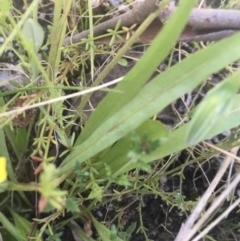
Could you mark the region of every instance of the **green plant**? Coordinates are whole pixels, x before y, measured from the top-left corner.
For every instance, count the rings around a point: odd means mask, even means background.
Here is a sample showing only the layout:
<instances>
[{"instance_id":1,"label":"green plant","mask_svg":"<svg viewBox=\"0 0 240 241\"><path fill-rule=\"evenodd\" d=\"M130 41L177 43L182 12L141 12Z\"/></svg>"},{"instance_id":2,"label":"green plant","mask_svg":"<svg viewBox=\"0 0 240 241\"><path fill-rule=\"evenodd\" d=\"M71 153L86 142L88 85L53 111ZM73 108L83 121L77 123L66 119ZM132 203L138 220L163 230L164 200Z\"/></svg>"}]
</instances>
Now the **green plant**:
<instances>
[{"instance_id":1,"label":"green plant","mask_svg":"<svg viewBox=\"0 0 240 241\"><path fill-rule=\"evenodd\" d=\"M48 237L47 237L46 241L61 241L61 239L60 238L63 233L64 232L55 233L51 232L47 229L46 228L45 233L46 233Z\"/></svg>"},{"instance_id":2,"label":"green plant","mask_svg":"<svg viewBox=\"0 0 240 241\"><path fill-rule=\"evenodd\" d=\"M121 217L122 208L109 222L99 222L92 212L96 207L100 207L105 199L106 205L117 200L123 195L131 194L133 204L142 196L149 194L161 197L168 205L170 211L175 207L182 212L192 211L198 201L187 201L181 189L167 193L158 189L158 181L166 175L174 175L184 180L183 170L189 165L216 155L220 150L207 150L195 158L194 153L194 145L232 128L236 128L234 132L217 147L222 151L226 151L238 145L237 139L239 122L239 69L217 86L212 88L199 106L192 105L189 111L181 122L169 130L160 122L151 118L174 101L202 84L209 75L218 71L240 58L239 34L201 49L172 67L168 66L167 70L148 81L155 69L168 55L173 49L179 35L184 27L194 2L182 1L177 11L167 23L138 63L122 80L113 91L101 89L109 92L83 126L76 121L90 97L86 95L77 107L75 113L69 114L66 102L69 97L65 92L85 89L92 91L85 86L69 86L68 74L83 66L81 72L82 82L86 84L85 67L88 61L91 63L90 72L93 77L95 53L100 52L107 53L107 48L95 45L93 33L93 14L90 0L85 8L74 9L73 1L56 0L55 5L53 23L50 29L51 36L42 47L43 32L36 20L36 14L38 10L38 1L33 1L26 9L25 13L21 14L11 5L10 1L5 1L1 13L8 24L4 24L1 33L7 38L0 48L1 55L14 39L22 43L18 55L30 81L19 89L1 93L0 168L0 192L9 191L7 198L4 198L0 206L0 221L5 230L6 239L11 236L16 240L36 239L41 240L44 233L48 235L47 240L60 240L61 230L51 229L51 223L66 212L71 213L71 218L61 221L59 226L67 225L83 240L95 240L90 234L89 222L94 226L101 240L130 240L132 233L140 231L144 233L146 240L148 239L143 221L142 211L143 203L139 202L139 227L134 223L124 230L114 225L114 221ZM114 30L109 30L107 36L111 36L109 46L112 46L124 31L132 35L93 84L98 85L155 17L167 1L164 1L156 12L150 15L138 30L132 34L132 27L120 29L119 23ZM90 38L84 38L79 44L62 47L69 22L73 22L71 10L89 13L89 20L81 19L81 26L90 26ZM51 215L44 218L37 217L29 223L28 218L18 216L21 209L34 210L34 206L38 205L38 211L52 211ZM39 109L38 115L34 116L29 125L18 127L12 124L20 114L27 115L27 110L34 107ZM176 153L187 148L190 159L178 167L170 168L176 160ZM43 51L49 46L49 56L45 56L46 65L41 64L37 56L39 51ZM39 192L41 197L32 204L27 192ZM6 111L16 99L24 99L23 104L14 109ZM117 184L122 190L107 196L108 189ZM82 227L77 228L70 222L78 218L85 226L85 231ZM35 173L39 178L28 180L26 173L34 172L32 166L36 168ZM54 165L60 157L64 159L58 167ZM62 56L69 56L69 62L63 61ZM11 100L3 97L10 94L14 95ZM37 79L41 76L45 82L40 84ZM7 219L9 209L13 219ZM15 17L10 13L10 9L16 13ZM76 126L82 131L72 130ZM7 173L5 167L5 160L7 160ZM13 200L8 204L9 199Z\"/></svg>"}]
</instances>

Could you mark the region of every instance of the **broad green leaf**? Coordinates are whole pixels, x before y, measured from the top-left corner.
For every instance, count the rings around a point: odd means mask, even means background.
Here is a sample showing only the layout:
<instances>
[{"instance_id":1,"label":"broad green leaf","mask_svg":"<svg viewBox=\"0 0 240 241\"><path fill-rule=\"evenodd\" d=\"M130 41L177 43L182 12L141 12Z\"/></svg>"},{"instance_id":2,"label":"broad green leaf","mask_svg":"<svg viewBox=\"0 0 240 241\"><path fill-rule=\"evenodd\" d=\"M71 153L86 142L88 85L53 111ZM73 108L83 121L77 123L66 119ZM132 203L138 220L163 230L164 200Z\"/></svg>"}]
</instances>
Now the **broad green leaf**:
<instances>
[{"instance_id":1,"label":"broad green leaf","mask_svg":"<svg viewBox=\"0 0 240 241\"><path fill-rule=\"evenodd\" d=\"M131 133L121 139L110 148L105 154L106 155L102 155L98 158L96 158L96 161L93 161L92 164L94 166L96 165L97 170L101 172L103 170L99 168L99 163L103 163L107 165L110 169L115 170L119 163L125 163L125 161L130 159L127 156L129 152L131 149L132 137L133 133ZM168 130L158 121L150 120L146 120L142 125L138 127L135 131L140 137L141 138L145 138L146 135L149 141L152 141L159 140L161 144L161 139L163 139L167 136ZM124 173L124 166L121 167L121 172ZM105 165L101 167L105 170Z\"/></svg>"},{"instance_id":2,"label":"broad green leaf","mask_svg":"<svg viewBox=\"0 0 240 241\"><path fill-rule=\"evenodd\" d=\"M166 137L166 136L168 132L167 128L159 121L155 120L147 120L136 129L136 131L141 137L145 137L143 136L147 135L148 139L153 141L157 139Z\"/></svg>"},{"instance_id":3,"label":"broad green leaf","mask_svg":"<svg viewBox=\"0 0 240 241\"><path fill-rule=\"evenodd\" d=\"M187 136L187 140L188 144L193 145L197 144L197 143L205 138L214 126L225 114L229 112L232 106L234 97L237 93L240 85L240 75L239 71L223 81L214 88L208 92L203 101L202 101L193 115L188 132Z\"/></svg>"},{"instance_id":4,"label":"broad green leaf","mask_svg":"<svg viewBox=\"0 0 240 241\"><path fill-rule=\"evenodd\" d=\"M80 213L79 207L78 206L76 200L75 200L72 198L68 197L66 200L65 206L66 205L67 212L78 213Z\"/></svg>"},{"instance_id":5,"label":"broad green leaf","mask_svg":"<svg viewBox=\"0 0 240 241\"><path fill-rule=\"evenodd\" d=\"M192 123L189 122L183 126L169 133L169 135L165 142L155 151L151 154L145 157L144 159L146 162L150 162L159 158L161 158L184 149L188 147L187 140L187 131ZM209 139L217 135L218 134L235 127L240 125L240 95L236 95L234 98L231 110L219 119L219 121L212 128L204 139ZM203 141L203 138L202 140L199 141ZM115 167L118 168L120 167Z\"/></svg>"},{"instance_id":6,"label":"broad green leaf","mask_svg":"<svg viewBox=\"0 0 240 241\"><path fill-rule=\"evenodd\" d=\"M44 33L43 29L39 23L33 19L30 18L26 20L23 26L22 31L28 41L33 45L36 54L38 52L43 43L44 37Z\"/></svg>"},{"instance_id":7,"label":"broad green leaf","mask_svg":"<svg viewBox=\"0 0 240 241\"><path fill-rule=\"evenodd\" d=\"M120 186L124 186L126 188L132 186L132 185L129 180L129 177L126 175L121 175L121 176L116 178L111 181L115 182L115 183Z\"/></svg>"},{"instance_id":8,"label":"broad green leaf","mask_svg":"<svg viewBox=\"0 0 240 241\"><path fill-rule=\"evenodd\" d=\"M118 62L119 65L126 67L128 63L128 62L125 58L121 58Z\"/></svg>"},{"instance_id":9,"label":"broad green leaf","mask_svg":"<svg viewBox=\"0 0 240 241\"><path fill-rule=\"evenodd\" d=\"M173 131L168 133L169 134L163 143L154 151L148 155L145 156L141 159L147 163L157 160L187 148L189 146L187 143L187 131L191 124L189 121L188 123ZM234 97L231 111L223 116L222 117L209 132L205 139L210 139L218 134L235 127L240 125L240 94ZM127 165L125 171L129 171L135 168L135 164L128 164L128 160L122 160L121 163L116 163L112 172L114 173L118 171L123 165ZM105 175L104 168L99 166L100 171L99 173L100 177ZM229 149L229 147L225 150Z\"/></svg>"},{"instance_id":10,"label":"broad green leaf","mask_svg":"<svg viewBox=\"0 0 240 241\"><path fill-rule=\"evenodd\" d=\"M27 19L23 26L22 31L22 32L25 37L24 41L25 43L28 47L27 49L29 58L30 66L31 79L36 79L38 76L39 71L38 66L38 65L35 61L37 54L39 50L43 43L44 37L44 32L41 26L36 20L30 18L28 19Z\"/></svg>"},{"instance_id":11,"label":"broad green leaf","mask_svg":"<svg viewBox=\"0 0 240 241\"><path fill-rule=\"evenodd\" d=\"M90 136L98 127L100 125L110 117L116 113L128 103L130 102L132 98L136 95L151 76L152 74L174 46L178 37L182 31L188 18L191 9L194 5L194 1L181 1L178 9L159 34L138 63L136 65L124 78L117 86L115 90L119 90L124 94L109 93L99 105L95 112L91 115L80 136L76 142L76 145L80 144Z\"/></svg>"},{"instance_id":12,"label":"broad green leaf","mask_svg":"<svg viewBox=\"0 0 240 241\"><path fill-rule=\"evenodd\" d=\"M194 54L156 77L149 83L142 88L132 101L131 101L115 114L107 119L103 124L99 126L93 134L84 142L80 145L76 145L73 150L61 165L59 170L61 174L73 168L74 168L76 160L82 162L98 153L141 125L144 121L163 109L179 97L195 88L211 74L218 71L230 63L238 59L240 55L240 49L238 46L240 34L237 34L227 39L225 39L217 43ZM114 103L118 103L116 98Z\"/></svg>"},{"instance_id":13,"label":"broad green leaf","mask_svg":"<svg viewBox=\"0 0 240 241\"><path fill-rule=\"evenodd\" d=\"M7 1L5 0L1 0L3 1L0 1L1 6L0 11L0 18L2 21L6 21L6 19L8 15L10 12L10 10L12 6L12 2L7 0Z\"/></svg>"}]
</instances>

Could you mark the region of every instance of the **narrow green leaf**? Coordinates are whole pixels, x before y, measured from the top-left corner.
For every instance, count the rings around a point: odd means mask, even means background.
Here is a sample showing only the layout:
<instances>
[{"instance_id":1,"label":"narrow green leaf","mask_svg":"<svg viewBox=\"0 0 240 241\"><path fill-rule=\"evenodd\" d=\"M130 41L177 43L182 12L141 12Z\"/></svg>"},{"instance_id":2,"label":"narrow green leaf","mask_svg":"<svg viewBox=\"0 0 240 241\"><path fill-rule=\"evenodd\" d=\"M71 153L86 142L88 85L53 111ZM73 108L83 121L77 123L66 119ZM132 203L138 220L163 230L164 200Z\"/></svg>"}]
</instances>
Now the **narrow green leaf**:
<instances>
[{"instance_id":1,"label":"narrow green leaf","mask_svg":"<svg viewBox=\"0 0 240 241\"><path fill-rule=\"evenodd\" d=\"M189 146L187 143L187 131L190 127L191 123L190 122L177 129L169 133L169 134L163 143L154 151L148 155L144 156L142 159L145 163L149 163L167 156L185 149ZM220 118L219 120L204 139L210 139L218 134L240 125L240 110L239 106L240 100L240 94L234 97L232 108L231 111ZM126 165L126 172L131 170L135 168L135 164L128 163L128 160L125 159L120 162L116 162L116 164L112 170L113 173L115 173L124 165ZM104 168L100 166L98 168L102 171L98 171L100 176L105 176Z\"/></svg>"},{"instance_id":2,"label":"narrow green leaf","mask_svg":"<svg viewBox=\"0 0 240 241\"><path fill-rule=\"evenodd\" d=\"M19 236L19 234L15 226L16 225L14 225L6 218L2 212L0 212L0 222L5 229L19 241L23 241L27 240Z\"/></svg>"},{"instance_id":3,"label":"narrow green leaf","mask_svg":"<svg viewBox=\"0 0 240 241\"><path fill-rule=\"evenodd\" d=\"M136 229L137 223L135 222L133 223L127 228L126 233L129 235L131 235L134 231Z\"/></svg>"},{"instance_id":4,"label":"narrow green leaf","mask_svg":"<svg viewBox=\"0 0 240 241\"><path fill-rule=\"evenodd\" d=\"M98 233L102 240L107 241L112 241L111 236L112 232L103 225L99 222L91 215L91 218L96 229ZM123 240L116 236L115 237L114 241L123 241Z\"/></svg>"},{"instance_id":5,"label":"narrow green leaf","mask_svg":"<svg viewBox=\"0 0 240 241\"><path fill-rule=\"evenodd\" d=\"M115 90L120 90L123 94L109 93L103 101L99 104L97 109L90 117L80 136L76 142L76 146L77 145L87 139L91 133L97 129L99 125L100 125L110 117L116 113L123 107L130 102L132 98L136 95L151 76L158 66L169 53L174 46L178 37L182 31L188 18L191 9L194 5L194 1L181 1L179 7L170 20L167 22L166 26L162 29L160 34L156 37L154 41L148 49L141 59L136 65L124 78L118 85Z\"/></svg>"},{"instance_id":6,"label":"narrow green leaf","mask_svg":"<svg viewBox=\"0 0 240 241\"><path fill-rule=\"evenodd\" d=\"M156 8L156 11L150 14L146 19L139 27L135 32L128 40L124 45L117 53L113 58L111 62L107 65L94 82L92 86L93 87L99 85L109 73L117 63L118 61L128 50L137 40L140 35L146 30L151 23L153 21L157 18L160 12L170 1L171 0L164 0L160 3L159 8ZM91 96L91 94L88 94L82 98L82 100L77 109L80 113L82 112L87 102ZM146 4L157 6L155 4L155 0L148 0L148 4L147 2ZM98 118L96 118L96 121L98 121ZM77 116L75 115L74 120Z\"/></svg>"},{"instance_id":7,"label":"narrow green leaf","mask_svg":"<svg viewBox=\"0 0 240 241\"><path fill-rule=\"evenodd\" d=\"M15 142L15 137L12 130L11 130L9 126L5 126L3 131L1 128L0 133L0 156L4 156L7 160L7 170L9 179L14 182L17 182L16 175L15 175L11 161L6 143L5 135L6 135L13 148L13 149L15 152L16 156L18 156L17 153L18 153L18 149ZM28 206L32 206L25 194L23 192L19 192L20 195L25 202ZM5 104L3 99L1 96L0 101L0 105L2 105L3 106Z\"/></svg>"},{"instance_id":8,"label":"narrow green leaf","mask_svg":"<svg viewBox=\"0 0 240 241\"><path fill-rule=\"evenodd\" d=\"M0 156L2 156L6 158L7 160L7 169L8 175L10 179L10 180L15 181L16 181L15 173L14 173L12 165L9 154L6 143L4 132L3 130L0 130Z\"/></svg>"},{"instance_id":9,"label":"narrow green leaf","mask_svg":"<svg viewBox=\"0 0 240 241\"><path fill-rule=\"evenodd\" d=\"M166 140L159 148L149 155L144 158L145 162L150 162L159 158L161 158L184 149L188 147L187 140L187 131L191 124L190 122L170 133ZM240 95L236 95L234 98L231 110L219 119L204 139L209 139L217 135L218 134L231 129L240 125L240 110L239 106L240 100ZM199 141L203 141L203 138L202 140ZM119 168L119 165L118 167L115 168Z\"/></svg>"},{"instance_id":10,"label":"narrow green leaf","mask_svg":"<svg viewBox=\"0 0 240 241\"><path fill-rule=\"evenodd\" d=\"M20 238L24 240L26 240L28 236L30 230L31 224L31 223L24 218L17 214L14 210L10 209L9 210L14 220L15 226L16 229L18 233Z\"/></svg>"},{"instance_id":11,"label":"narrow green leaf","mask_svg":"<svg viewBox=\"0 0 240 241\"><path fill-rule=\"evenodd\" d=\"M26 128L22 127L21 127L17 129L16 140L16 142L15 142L19 152L20 156L21 159L22 154L26 151L28 144L28 136Z\"/></svg>"},{"instance_id":12,"label":"narrow green leaf","mask_svg":"<svg viewBox=\"0 0 240 241\"><path fill-rule=\"evenodd\" d=\"M90 237L87 237L85 230L84 230L80 227L76 225L72 224L74 223L69 223L68 225L76 237L80 239L80 240L87 241L94 241L96 240Z\"/></svg>"},{"instance_id":13,"label":"narrow green leaf","mask_svg":"<svg viewBox=\"0 0 240 241\"><path fill-rule=\"evenodd\" d=\"M122 109L114 115L108 118L85 142L80 145L76 145L72 152L70 154L64 161L60 167L60 173L63 173L73 168L74 168L76 160L82 162L96 154L112 144L136 128L142 123L156 113L162 110L168 105L179 97L195 88L198 85L212 73L216 72L228 64L239 58L240 54L240 48L238 47L240 34L237 34L229 38L221 41L196 53L155 78L142 89L135 98ZM114 103L118 103L116 99Z\"/></svg>"},{"instance_id":14,"label":"narrow green leaf","mask_svg":"<svg viewBox=\"0 0 240 241\"><path fill-rule=\"evenodd\" d=\"M20 20L17 24L18 25L14 27L13 31L9 34L7 38L4 42L0 47L0 56L7 48L8 50L8 45L14 38L14 37L18 34L19 30L27 19L30 14L32 13L39 3L39 1L37 0L33 0L24 13L21 15L21 19ZM9 13L8 16L11 16Z\"/></svg>"},{"instance_id":15,"label":"narrow green leaf","mask_svg":"<svg viewBox=\"0 0 240 241\"><path fill-rule=\"evenodd\" d=\"M6 241L10 240L13 241L17 241L17 239L12 235L10 234L12 233L8 232L5 228L0 228L0 240L3 241L8 240ZM2 240L1 238L2 235Z\"/></svg>"},{"instance_id":16,"label":"narrow green leaf","mask_svg":"<svg viewBox=\"0 0 240 241\"><path fill-rule=\"evenodd\" d=\"M115 241L117 238L117 229L115 224L114 223L111 227L110 232L110 239L111 241Z\"/></svg>"},{"instance_id":17,"label":"narrow green leaf","mask_svg":"<svg viewBox=\"0 0 240 241\"><path fill-rule=\"evenodd\" d=\"M6 137L11 145L12 148L18 160L20 160L20 153L17 145L16 144L16 137L14 131L12 130L11 129L9 126L5 126L4 128L4 132L6 136ZM1 142L2 144L4 143L2 142ZM2 151L2 148L1 149Z\"/></svg>"}]
</instances>

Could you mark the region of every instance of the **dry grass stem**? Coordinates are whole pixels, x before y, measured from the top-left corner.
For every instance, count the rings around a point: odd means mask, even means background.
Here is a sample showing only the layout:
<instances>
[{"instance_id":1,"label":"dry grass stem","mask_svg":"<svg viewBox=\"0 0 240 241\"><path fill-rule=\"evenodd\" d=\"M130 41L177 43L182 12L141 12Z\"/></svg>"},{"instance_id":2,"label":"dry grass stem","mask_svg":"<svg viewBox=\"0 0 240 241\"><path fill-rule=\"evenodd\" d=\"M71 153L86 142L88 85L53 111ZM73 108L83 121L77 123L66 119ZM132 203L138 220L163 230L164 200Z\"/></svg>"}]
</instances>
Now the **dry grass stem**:
<instances>
[{"instance_id":1,"label":"dry grass stem","mask_svg":"<svg viewBox=\"0 0 240 241\"><path fill-rule=\"evenodd\" d=\"M3 117L8 116L14 114L19 114L24 111L30 109L35 108L46 105L51 104L56 102L65 100L83 95L102 89L115 84L119 82L124 78L122 77L117 79L116 79L107 83L102 84L98 86L89 88L89 89L81 91L71 94L65 96L57 97L59 98L54 98L50 100L40 102L32 105L26 106L21 107L13 110L2 113L0 113L0 117Z\"/></svg>"},{"instance_id":2,"label":"dry grass stem","mask_svg":"<svg viewBox=\"0 0 240 241\"><path fill-rule=\"evenodd\" d=\"M214 219L214 221L207 226L208 227L204 229L204 230L200 232L200 234L195 237L192 241L197 241L204 237L209 231L213 228L222 220L227 217L230 212L239 205L240 201L240 198L238 198L235 202L224 211L218 218ZM236 181L235 185L238 185L239 181L239 176Z\"/></svg>"},{"instance_id":3,"label":"dry grass stem","mask_svg":"<svg viewBox=\"0 0 240 241\"><path fill-rule=\"evenodd\" d=\"M187 220L185 224L182 224L182 226L175 240L176 241L180 241L184 240L185 241L189 241L194 234L199 230L195 227L200 228L202 224L203 224L205 220L204 216L208 214L206 213L212 213L215 209L211 208L213 207L216 208L216 206L212 206L198 222L198 226L195 225L193 230L192 227L193 225L200 215L204 208L207 204L208 200L212 194L214 190L219 183L222 177L231 163L232 159L232 157L228 155L225 159L216 175L208 188L200 200L192 213ZM239 148L240 147L236 147L231 150L231 154L236 154ZM230 186L227 188L230 189ZM225 194L226 190L223 193ZM219 203L219 199L217 199L218 201ZM222 198L222 193L221 195Z\"/></svg>"}]
</instances>

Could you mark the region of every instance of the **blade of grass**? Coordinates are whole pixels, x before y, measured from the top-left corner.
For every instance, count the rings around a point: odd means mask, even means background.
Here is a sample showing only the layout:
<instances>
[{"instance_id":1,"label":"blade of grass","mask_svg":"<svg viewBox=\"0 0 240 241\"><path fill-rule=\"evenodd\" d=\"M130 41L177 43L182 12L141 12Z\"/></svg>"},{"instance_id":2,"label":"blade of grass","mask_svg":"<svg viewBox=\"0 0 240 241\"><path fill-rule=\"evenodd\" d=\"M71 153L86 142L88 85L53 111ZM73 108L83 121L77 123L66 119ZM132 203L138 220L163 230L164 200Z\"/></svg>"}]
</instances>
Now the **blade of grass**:
<instances>
[{"instance_id":1,"label":"blade of grass","mask_svg":"<svg viewBox=\"0 0 240 241\"><path fill-rule=\"evenodd\" d=\"M14 220L15 226L18 232L19 236L20 237L24 240L26 240L28 236L29 231L31 226L31 223L24 218L22 217L13 210L11 209L9 209L10 212Z\"/></svg>"},{"instance_id":2,"label":"blade of grass","mask_svg":"<svg viewBox=\"0 0 240 241\"><path fill-rule=\"evenodd\" d=\"M148 155L147 155L142 158L144 162L149 163L155 160L160 159L167 156L182 150L188 147L187 140L186 142L187 134L186 136L187 131L191 125L190 122L183 126L169 133L168 138L167 136L166 141L161 144L160 147ZM229 113L223 116L216 124L208 134L206 138L209 139L220 133L240 125L240 110L239 106L240 100L240 95L234 97L234 101L232 109ZM117 163L112 171L113 173L118 170L123 165L127 163L126 159L124 163ZM99 175L104 176L104 172L105 168L103 166L102 168L98 167L104 171L99 171ZM134 168L134 164L128 166L128 171ZM239 143L235 141L234 145L239 145Z\"/></svg>"},{"instance_id":3,"label":"blade of grass","mask_svg":"<svg viewBox=\"0 0 240 241\"><path fill-rule=\"evenodd\" d=\"M160 5L158 10L148 16L147 18L142 24L136 31L134 34L118 52L114 58L112 60L105 68L94 82L92 86L92 87L97 86L101 83L101 82L107 75L112 68L117 64L119 60L134 43L136 42L138 38L151 23L159 14L160 10L170 1L168 0L164 0ZM88 94L82 99L80 104L78 108L77 109L77 113L81 113L87 102L91 96L91 92L90 94ZM147 3L151 5L154 4L155 7L155 2L156 1L152 0ZM96 119L91 122L96 123L95 121L98 121L98 117L96 117ZM75 115L74 119L76 120L78 117L78 115ZM135 88L137 88L137 84L136 83ZM82 136L83 138L84 136L84 132ZM88 136L87 132L85 136ZM81 142L80 138L78 141ZM151 8L152 10L152 6L150 6ZM128 89L131 90L131 88Z\"/></svg>"},{"instance_id":4,"label":"blade of grass","mask_svg":"<svg viewBox=\"0 0 240 241\"><path fill-rule=\"evenodd\" d=\"M188 1L182 1L178 9L174 15L169 21L165 27L161 32L156 38L153 44L150 46L148 50L137 64L122 81L118 85L116 89L124 92L124 96L119 96L117 103L116 100L116 94L110 93L107 96L99 105L95 112L91 115L87 123L82 132L80 138L76 142L76 144L80 143L86 139L98 126L119 110L134 97L148 79L152 74L159 64L167 55L171 49L174 45L177 39L185 25L191 10L194 5L194 1L192 1L190 5Z\"/></svg>"},{"instance_id":5,"label":"blade of grass","mask_svg":"<svg viewBox=\"0 0 240 241\"><path fill-rule=\"evenodd\" d=\"M110 237L110 230L105 227L104 225L99 222L91 215L91 220L92 220L94 225L97 230L98 233L102 239L102 240L107 241L112 241L112 239ZM113 240L116 241L124 241L118 237L117 237Z\"/></svg>"},{"instance_id":6,"label":"blade of grass","mask_svg":"<svg viewBox=\"0 0 240 241\"><path fill-rule=\"evenodd\" d=\"M55 3L54 15L53 26L51 36L51 47L50 49L48 63L49 61L49 67L47 71L48 72L48 76L53 76L51 77L55 78L57 70L59 69L60 58L61 52L61 48L64 38L66 30L67 24L67 17L72 5L72 0L66 1L60 0L56 0ZM63 9L63 14L61 17L61 12Z\"/></svg>"},{"instance_id":7,"label":"blade of grass","mask_svg":"<svg viewBox=\"0 0 240 241\"><path fill-rule=\"evenodd\" d=\"M88 5L89 19L88 17L89 21L89 34L90 32L89 36L90 40L89 44L90 52L91 71L91 76L93 79L94 73L94 44L93 37L94 39L93 32L93 15L92 6L93 2L89 0L88 1Z\"/></svg>"},{"instance_id":8,"label":"blade of grass","mask_svg":"<svg viewBox=\"0 0 240 241\"><path fill-rule=\"evenodd\" d=\"M37 8L38 2L38 0L34 0L30 5L26 11L21 17L20 21L17 23L17 27L13 29L13 30L9 35L5 41L3 43L0 48L0 55L2 55L5 50L8 49L8 45L14 38L17 34L19 30L22 26L28 17L35 8ZM7 17L11 16L9 11Z\"/></svg>"},{"instance_id":9,"label":"blade of grass","mask_svg":"<svg viewBox=\"0 0 240 241\"><path fill-rule=\"evenodd\" d=\"M10 233L19 241L23 241L25 240L21 237L20 237L18 232L15 226L4 216L2 212L0 212L0 222L7 231L8 229L9 233Z\"/></svg>"},{"instance_id":10,"label":"blade of grass","mask_svg":"<svg viewBox=\"0 0 240 241\"><path fill-rule=\"evenodd\" d=\"M16 139L14 134L11 130L9 126L7 126L3 129L0 129L0 156L4 156L7 160L7 170L9 179L14 182L17 182L16 176L12 165L10 156L8 150L6 142L6 136L11 144L16 156L18 157L19 150L16 144ZM32 206L25 194L23 192L19 192L19 194L24 201L28 206ZM5 104L3 99L1 96L0 101L0 105L3 106Z\"/></svg>"},{"instance_id":11,"label":"blade of grass","mask_svg":"<svg viewBox=\"0 0 240 241\"><path fill-rule=\"evenodd\" d=\"M168 130L161 122L152 120L147 120L141 125L131 133L127 135L122 138L116 143L107 151L106 151L105 155L96 155L96 163L92 160L91 164L99 167L97 169L99 173L103 173L106 169L105 165L110 165L112 170L117 170L121 172L123 169L118 164L127 162L131 159L128 156L129 152L135 151L133 145L135 145L135 149L140 148L138 155L139 155L140 160L145 154L147 150L148 154L152 152L150 142L155 142L157 146L161 144L161 140L166 138L168 134ZM141 143L139 147L136 146L136 141L134 142L133 138L133 134L137 134L141 139L146 141ZM104 164L100 170L99 163ZM114 176L116 176L116 171L114 171Z\"/></svg>"},{"instance_id":12,"label":"blade of grass","mask_svg":"<svg viewBox=\"0 0 240 241\"><path fill-rule=\"evenodd\" d=\"M71 230L73 233L74 234L78 237L76 238L79 238L84 241L96 241L96 240L89 237L87 237L86 232L83 230L78 225L74 225L76 224L70 222L68 225Z\"/></svg>"},{"instance_id":13,"label":"blade of grass","mask_svg":"<svg viewBox=\"0 0 240 241\"><path fill-rule=\"evenodd\" d=\"M189 146L186 141L187 135L188 134L186 134L191 126L190 122L172 132L171 131L169 135L165 142L156 150L152 153L148 155L143 158L146 163L148 163L154 161L154 160L162 158L171 154L177 152L186 148ZM236 95L233 99L232 110L227 113L219 118L219 120L209 131L206 137L207 138L203 138L199 141L203 141L205 139L210 139L218 134L231 129L235 127L240 125L240 105L239 107L240 99L240 95ZM119 170L117 169L123 165L116 165L116 170ZM133 164L130 169L134 168ZM233 147L239 143L235 143Z\"/></svg>"},{"instance_id":14,"label":"blade of grass","mask_svg":"<svg viewBox=\"0 0 240 241\"><path fill-rule=\"evenodd\" d=\"M152 160L156 160L157 158L161 158L170 154L171 153L177 152L184 149L188 147L186 140L186 134L191 124L190 125L190 122L176 130L170 133L165 143L162 144L158 149L148 156L146 156L145 161L147 162L151 162ZM220 133L240 125L240 95L236 95L238 96L235 96L233 102L233 106L230 112L220 118L216 125L211 129L205 139L209 139Z\"/></svg>"},{"instance_id":15,"label":"blade of grass","mask_svg":"<svg viewBox=\"0 0 240 241\"><path fill-rule=\"evenodd\" d=\"M240 55L240 51L238 45L240 34L235 35L196 53L155 78L141 90L135 98L123 108L114 115L106 120L87 140L80 145L76 145L73 150L60 166L60 172L61 174L73 168L76 161L82 162L91 157L115 142L125 135L136 128L147 119L163 109L173 101L179 97L195 88L198 85L210 74L218 71L230 63L238 59ZM116 103L118 99L115 99L114 103Z\"/></svg>"}]
</instances>

